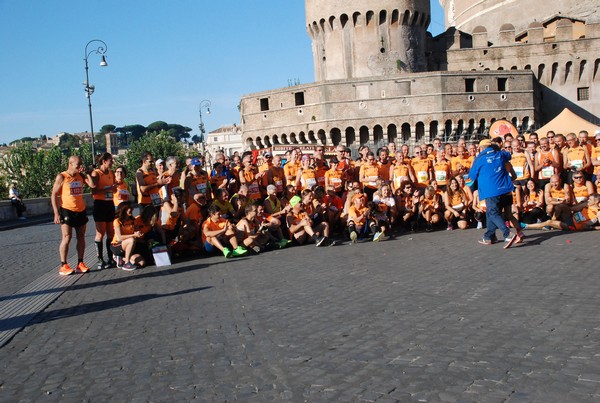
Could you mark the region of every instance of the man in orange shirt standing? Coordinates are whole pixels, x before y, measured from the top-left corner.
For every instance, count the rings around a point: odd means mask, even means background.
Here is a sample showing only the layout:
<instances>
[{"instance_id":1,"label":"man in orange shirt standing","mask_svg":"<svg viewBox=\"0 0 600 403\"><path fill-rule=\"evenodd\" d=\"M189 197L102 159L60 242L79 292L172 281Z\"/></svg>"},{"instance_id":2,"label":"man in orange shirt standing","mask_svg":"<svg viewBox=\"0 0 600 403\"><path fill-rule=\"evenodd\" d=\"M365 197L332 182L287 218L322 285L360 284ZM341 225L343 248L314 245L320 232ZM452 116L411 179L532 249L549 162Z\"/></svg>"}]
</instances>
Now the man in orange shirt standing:
<instances>
[{"instance_id":1,"label":"man in orange shirt standing","mask_svg":"<svg viewBox=\"0 0 600 403\"><path fill-rule=\"evenodd\" d=\"M62 236L59 251L61 266L59 272L60 275L69 275L75 272L84 273L90 270L84 262L86 225L88 221L85 203L83 199L83 187L85 183L91 188L96 187L90 176L85 173L81 158L77 156L70 156L67 170L57 175L53 187L51 197L51 201L54 214L54 224L61 224L61 230ZM71 268L67 261L69 245L71 240L73 227L76 232L78 263L75 269Z\"/></svg>"}]
</instances>

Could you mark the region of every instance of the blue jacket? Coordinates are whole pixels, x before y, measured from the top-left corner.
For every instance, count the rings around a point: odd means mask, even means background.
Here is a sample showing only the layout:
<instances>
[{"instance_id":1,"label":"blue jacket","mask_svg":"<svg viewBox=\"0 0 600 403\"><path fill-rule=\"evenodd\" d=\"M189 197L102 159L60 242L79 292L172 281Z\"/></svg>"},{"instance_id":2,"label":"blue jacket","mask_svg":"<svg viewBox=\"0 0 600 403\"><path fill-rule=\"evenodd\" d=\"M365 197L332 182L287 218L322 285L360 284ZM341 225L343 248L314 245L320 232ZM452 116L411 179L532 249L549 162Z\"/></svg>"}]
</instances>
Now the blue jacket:
<instances>
[{"instance_id":1,"label":"blue jacket","mask_svg":"<svg viewBox=\"0 0 600 403\"><path fill-rule=\"evenodd\" d=\"M510 162L511 156L507 151L498 150L493 147L488 147L479 154L475 159L469 172L469 178L478 183L479 199L484 199L502 195L513 191L514 187L509 173L505 167L506 162Z\"/></svg>"}]
</instances>

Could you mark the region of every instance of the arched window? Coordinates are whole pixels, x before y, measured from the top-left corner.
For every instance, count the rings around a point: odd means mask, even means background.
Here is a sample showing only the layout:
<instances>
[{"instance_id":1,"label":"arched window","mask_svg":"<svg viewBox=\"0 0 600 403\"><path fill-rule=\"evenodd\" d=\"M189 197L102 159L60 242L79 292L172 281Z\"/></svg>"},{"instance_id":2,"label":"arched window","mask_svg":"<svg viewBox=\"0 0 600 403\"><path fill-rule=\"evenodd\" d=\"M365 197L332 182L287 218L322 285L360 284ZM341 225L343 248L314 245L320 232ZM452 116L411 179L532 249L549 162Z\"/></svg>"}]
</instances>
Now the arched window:
<instances>
[{"instance_id":1,"label":"arched window","mask_svg":"<svg viewBox=\"0 0 600 403\"><path fill-rule=\"evenodd\" d=\"M401 127L402 135L402 139L403 143L405 143L409 141L411 137L411 127L409 123L404 123Z\"/></svg>"}]
</instances>

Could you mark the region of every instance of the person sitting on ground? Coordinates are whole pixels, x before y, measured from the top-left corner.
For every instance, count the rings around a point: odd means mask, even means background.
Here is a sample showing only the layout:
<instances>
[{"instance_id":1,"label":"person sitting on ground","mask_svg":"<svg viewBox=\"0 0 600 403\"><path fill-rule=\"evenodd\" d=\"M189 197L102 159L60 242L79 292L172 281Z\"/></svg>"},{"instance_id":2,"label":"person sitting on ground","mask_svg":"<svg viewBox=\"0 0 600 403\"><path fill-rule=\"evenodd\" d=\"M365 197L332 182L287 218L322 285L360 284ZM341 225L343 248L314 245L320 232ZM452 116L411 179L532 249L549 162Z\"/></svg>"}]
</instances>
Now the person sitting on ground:
<instances>
[{"instance_id":1,"label":"person sitting on ground","mask_svg":"<svg viewBox=\"0 0 600 403\"><path fill-rule=\"evenodd\" d=\"M223 218L229 219L235 216L236 212L233 206L229 200L229 195L228 191L224 188L217 188L215 192L215 198L212 203L213 205L217 205L221 212Z\"/></svg>"},{"instance_id":2,"label":"person sitting on ground","mask_svg":"<svg viewBox=\"0 0 600 403\"><path fill-rule=\"evenodd\" d=\"M127 201L123 201L118 207L115 213L115 218L113 222L114 232L114 236L110 246L113 253L117 258L117 267L127 271L131 271L135 270L139 267L145 266L145 261L143 255L138 251L142 250L137 243L143 236L142 231L136 231L134 226L135 220L132 213L133 209L131 202Z\"/></svg>"},{"instance_id":3,"label":"person sitting on ground","mask_svg":"<svg viewBox=\"0 0 600 403\"><path fill-rule=\"evenodd\" d=\"M413 232L417 230L417 223L419 215L419 211L420 191L414 187L414 185L409 181L405 181L401 186L401 188L397 190L395 195L398 217L399 224L403 230L409 230Z\"/></svg>"},{"instance_id":4,"label":"person sitting on ground","mask_svg":"<svg viewBox=\"0 0 600 403\"><path fill-rule=\"evenodd\" d=\"M243 244L245 249L250 250L257 254L264 250L265 245L269 242L271 238L268 234L268 227L259 223L257 219L257 212L258 208L254 203L245 207L245 216L237 223L236 227L237 229L236 234L237 242Z\"/></svg>"},{"instance_id":5,"label":"person sitting on ground","mask_svg":"<svg viewBox=\"0 0 600 403\"><path fill-rule=\"evenodd\" d=\"M342 198L335 191L333 187L330 187L327 192L323 199L324 203L328 206L328 221L330 228L332 232L341 232L344 227L342 221L342 216L344 205Z\"/></svg>"},{"instance_id":6,"label":"person sitting on ground","mask_svg":"<svg viewBox=\"0 0 600 403\"><path fill-rule=\"evenodd\" d=\"M585 173L580 170L574 172L572 178L573 180L573 184L571 188L571 199L573 203L579 203L583 201L587 200L590 194L595 193L594 184L590 180L586 180Z\"/></svg>"},{"instance_id":7,"label":"person sitting on ground","mask_svg":"<svg viewBox=\"0 0 600 403\"><path fill-rule=\"evenodd\" d=\"M282 223L279 219L267 214L263 205L264 204L257 204L256 220L257 220L259 229L260 228L266 229L269 237L269 242L279 248L283 248L290 245L291 241L285 238L281 227ZM292 208L288 205L283 211L288 211Z\"/></svg>"},{"instance_id":8,"label":"person sitting on ground","mask_svg":"<svg viewBox=\"0 0 600 403\"><path fill-rule=\"evenodd\" d=\"M172 192L168 201L165 200L160 212L163 231L164 231L167 244L169 244L178 238L181 226L181 222L183 217L184 211L183 205L185 200L185 191L180 188L175 188Z\"/></svg>"},{"instance_id":9,"label":"person sitting on ground","mask_svg":"<svg viewBox=\"0 0 600 403\"><path fill-rule=\"evenodd\" d=\"M159 211L156 207L149 205L144 207L139 215L135 217L134 226L135 230L141 232L143 236L142 239L138 239L137 243L140 247L140 251L146 263L151 264L154 260L152 254L152 246L158 244L163 245L167 245L165 234L161 226L158 216Z\"/></svg>"},{"instance_id":10,"label":"person sitting on ground","mask_svg":"<svg viewBox=\"0 0 600 403\"><path fill-rule=\"evenodd\" d=\"M349 234L352 243L356 243L358 238L365 233L366 228L369 228L373 234L377 233L377 226L373 220L369 221L368 219L369 213L369 209L367 206L367 196L363 193L359 193L352 196L351 205L348 210L348 217L347 222Z\"/></svg>"},{"instance_id":11,"label":"person sitting on ground","mask_svg":"<svg viewBox=\"0 0 600 403\"><path fill-rule=\"evenodd\" d=\"M244 215L246 206L253 203L253 200L248 197L248 189L247 185L243 184L239 186L239 191L230 198L230 202L233 207L235 211L235 215L228 219L235 223L241 219Z\"/></svg>"},{"instance_id":12,"label":"person sitting on ground","mask_svg":"<svg viewBox=\"0 0 600 403\"><path fill-rule=\"evenodd\" d=\"M204 222L202 228L202 238L205 251L209 254L213 254L220 250L226 258L242 256L249 252L248 250L238 244L236 236L236 227L228 220L221 217L220 209L216 205L211 205L208 210L208 217Z\"/></svg>"},{"instance_id":13,"label":"person sitting on ground","mask_svg":"<svg viewBox=\"0 0 600 403\"><path fill-rule=\"evenodd\" d=\"M379 224L382 228L382 233L383 239L379 238L379 240L384 240L394 224L395 224L397 217L396 201L393 196L391 188L387 182L380 185L378 190L374 195L373 200L378 206L379 213L377 216Z\"/></svg>"},{"instance_id":14,"label":"person sitting on ground","mask_svg":"<svg viewBox=\"0 0 600 403\"><path fill-rule=\"evenodd\" d=\"M296 244L301 245L314 241L317 247L328 245L329 228L326 222L315 225L303 209L303 205L301 196L293 196L290 201L291 210L286 217L290 235Z\"/></svg>"},{"instance_id":15,"label":"person sitting on ground","mask_svg":"<svg viewBox=\"0 0 600 403\"><path fill-rule=\"evenodd\" d=\"M594 193L588 196L588 200L576 204L562 210L559 219L551 219L543 222L532 224L521 224L522 228L527 229L542 229L549 227L561 230L579 231L590 230L600 230L600 226L598 214L600 203L600 195Z\"/></svg>"},{"instance_id":16,"label":"person sitting on ground","mask_svg":"<svg viewBox=\"0 0 600 403\"><path fill-rule=\"evenodd\" d=\"M444 216L448 224L447 230L454 230L454 223L459 227L457 228L464 230L468 228L467 211L467 207L469 203L467 196L461 188L457 179L455 178L451 178L444 194L444 203L445 209Z\"/></svg>"},{"instance_id":17,"label":"person sitting on ground","mask_svg":"<svg viewBox=\"0 0 600 403\"><path fill-rule=\"evenodd\" d=\"M424 193L419 202L420 212L421 217L425 220L426 224L426 231L429 232L433 231L433 227L440 222L441 218L441 200L439 196L436 192L434 186L429 186L425 188Z\"/></svg>"},{"instance_id":18,"label":"person sitting on ground","mask_svg":"<svg viewBox=\"0 0 600 403\"><path fill-rule=\"evenodd\" d=\"M278 221L285 220L285 217L291 208L288 204L288 206L284 207L281 201L277 196L277 189L275 185L267 185L267 196L263 202L265 212L271 217L278 220Z\"/></svg>"},{"instance_id":19,"label":"person sitting on ground","mask_svg":"<svg viewBox=\"0 0 600 403\"><path fill-rule=\"evenodd\" d=\"M521 222L528 224L532 224L538 222L543 221L546 216L544 208L544 191L538 188L535 179L529 178L526 183L525 188L520 198L521 202L521 209L522 213L520 219Z\"/></svg>"},{"instance_id":20,"label":"person sitting on ground","mask_svg":"<svg viewBox=\"0 0 600 403\"><path fill-rule=\"evenodd\" d=\"M557 217L563 216L563 212L568 210L569 205L571 205L571 186L563 183L559 175L554 174L550 179L550 182L545 186L544 193L547 215L552 219L557 219Z\"/></svg>"}]
</instances>

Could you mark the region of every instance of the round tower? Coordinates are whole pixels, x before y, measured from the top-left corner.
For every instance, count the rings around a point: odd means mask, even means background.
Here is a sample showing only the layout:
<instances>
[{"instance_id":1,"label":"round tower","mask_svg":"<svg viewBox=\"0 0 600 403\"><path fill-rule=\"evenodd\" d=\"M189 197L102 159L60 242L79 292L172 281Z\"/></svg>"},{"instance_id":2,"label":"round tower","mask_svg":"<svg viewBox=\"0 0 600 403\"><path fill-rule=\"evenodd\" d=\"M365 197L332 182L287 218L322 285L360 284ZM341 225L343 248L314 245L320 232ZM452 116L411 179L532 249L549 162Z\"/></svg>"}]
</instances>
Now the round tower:
<instances>
[{"instance_id":1,"label":"round tower","mask_svg":"<svg viewBox=\"0 0 600 403\"><path fill-rule=\"evenodd\" d=\"M316 81L398 75L415 72L425 71L427 66L425 51L426 30L430 22L430 0L305 0L307 31L312 41L315 75Z\"/></svg>"},{"instance_id":2,"label":"round tower","mask_svg":"<svg viewBox=\"0 0 600 403\"><path fill-rule=\"evenodd\" d=\"M439 0L445 12L446 28L453 27L467 33L472 33L477 26L484 26L488 33L490 41L495 42L499 35L502 26L507 23L513 25L517 34L526 30L531 23L538 22L543 22L555 16L561 16L586 21L600 12L600 2L596 0L568 0L539 2L528 0L482 0L475 2L471 0Z\"/></svg>"}]
</instances>

